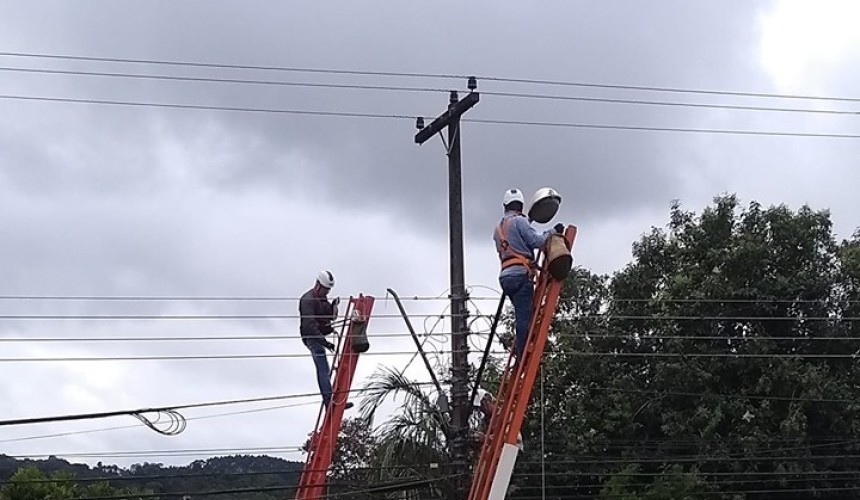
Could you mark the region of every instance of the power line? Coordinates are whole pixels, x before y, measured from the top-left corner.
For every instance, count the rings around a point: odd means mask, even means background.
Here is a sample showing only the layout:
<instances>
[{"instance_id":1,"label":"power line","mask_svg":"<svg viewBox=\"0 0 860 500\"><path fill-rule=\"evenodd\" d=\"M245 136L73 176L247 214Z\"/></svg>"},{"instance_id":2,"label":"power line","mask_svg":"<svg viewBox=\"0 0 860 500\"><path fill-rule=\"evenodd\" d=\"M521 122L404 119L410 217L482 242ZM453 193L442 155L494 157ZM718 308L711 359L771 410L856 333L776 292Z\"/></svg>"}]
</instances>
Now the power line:
<instances>
[{"instance_id":1,"label":"power line","mask_svg":"<svg viewBox=\"0 0 860 500\"><path fill-rule=\"evenodd\" d=\"M70 436L87 434L117 430L123 430L133 428L139 428L138 424L132 425L116 426L104 428L49 434L45 434L0 440L0 444L19 442ZM269 411L304 406L318 405L318 402L303 402L298 403L279 405L240 411L218 413L216 414L193 417L185 417L186 421L210 419Z\"/></svg>"},{"instance_id":2,"label":"power line","mask_svg":"<svg viewBox=\"0 0 860 500\"><path fill-rule=\"evenodd\" d=\"M222 477L264 476L271 475L296 475L302 473L301 469L295 470L224 472L202 472L188 473L131 475L86 477L78 478L53 478L22 480L15 480L16 484L64 483L72 482L78 483L99 482L141 482L166 479L180 479L217 476ZM723 477L728 476L762 476L766 477L795 476L857 476L860 472L854 471L838 471L827 470L823 471L749 471L727 472L701 472L703 476ZM546 472L547 476L610 476L637 477L654 477L655 473L639 472L616 472L608 473L573 471L568 470L563 472L558 471ZM417 464L378 466L356 466L352 471L377 471L438 469L439 463L423 463ZM522 477L535 475L534 472L513 472L514 476ZM708 482L711 483L734 482L732 481L721 480ZM815 480L825 480L812 478L810 479L795 479L792 481ZM306 469L306 473L314 469Z\"/></svg>"},{"instance_id":3,"label":"power line","mask_svg":"<svg viewBox=\"0 0 860 500\"><path fill-rule=\"evenodd\" d=\"M702 491L688 492L684 495L695 496L710 496L732 494L745 494L768 495L794 493L814 493L844 491L855 491L860 490L860 486L850 486L848 487L793 488L779 489L750 489L734 490ZM587 499L592 500L596 497L592 495L564 495L564 496L552 495L556 500L579 499ZM630 498L629 493L605 493L600 495L601 498ZM542 498L541 496L523 496L516 495L509 497L513 500L538 500ZM571 486L571 488L579 488L576 486Z\"/></svg>"},{"instance_id":4,"label":"power line","mask_svg":"<svg viewBox=\"0 0 860 500\"><path fill-rule=\"evenodd\" d=\"M556 352L572 356L593 357L614 357L669 358L712 358L769 359L857 359L858 354L810 354L800 353L780 354L736 353L693 353L661 352L592 352L570 351L556 351Z\"/></svg>"},{"instance_id":5,"label":"power line","mask_svg":"<svg viewBox=\"0 0 860 500\"><path fill-rule=\"evenodd\" d=\"M37 343L98 342L154 342L239 341L301 340L300 335L232 335L230 336L185 336L113 337L0 337L0 343ZM582 338L587 339L611 339L642 342L657 340L714 341L746 342L750 341L792 341L796 342L835 341L853 342L860 341L860 337L848 336L811 337L807 336L751 336L673 335L647 334L636 336L627 333L603 334L586 333ZM412 337L409 333L366 333L368 338L399 338ZM450 336L451 332L444 331L418 335L421 337L436 336ZM482 332L472 332L478 335Z\"/></svg>"},{"instance_id":6,"label":"power line","mask_svg":"<svg viewBox=\"0 0 860 500\"><path fill-rule=\"evenodd\" d=\"M764 297L760 298L654 298L611 298L608 302L631 302L635 303L640 302L657 304L692 303L716 303L765 304L799 304L860 303L860 300L826 299L773 298Z\"/></svg>"},{"instance_id":7,"label":"power line","mask_svg":"<svg viewBox=\"0 0 860 500\"><path fill-rule=\"evenodd\" d=\"M799 322L814 321L851 322L860 321L860 316L804 316L800 315L794 316L730 315L670 315L657 314L645 315L604 313L599 313L579 316L572 318L563 318L566 320L580 320L600 318L623 320L647 320L680 321L742 321L746 322L753 321L795 321Z\"/></svg>"},{"instance_id":8,"label":"power line","mask_svg":"<svg viewBox=\"0 0 860 500\"><path fill-rule=\"evenodd\" d=\"M0 67L0 71L36 74L101 77L201 83L239 84L269 86L360 90L427 93L447 93L448 89L442 88L323 83L317 82L295 82L291 81L227 78L202 77L171 75L64 70L39 68ZM646 100L525 93L519 92L482 91L483 95L510 98L582 102L670 107L682 107L708 109L824 114L845 115L859 115L860 111L827 109L793 108L776 107L664 101L652 101Z\"/></svg>"},{"instance_id":9,"label":"power line","mask_svg":"<svg viewBox=\"0 0 860 500\"><path fill-rule=\"evenodd\" d=\"M758 336L754 335L746 336L678 335L644 334L640 336L636 336L627 333L607 334L599 334L585 333L584 337L590 339L595 338L613 339L629 341L638 341L645 342L651 340L680 340L703 341L729 341L733 342L760 341L794 341L798 342L815 341L860 341L860 337L846 336L847 337L831 336L827 337L797 336L793 337L787 336Z\"/></svg>"},{"instance_id":10,"label":"power line","mask_svg":"<svg viewBox=\"0 0 860 500\"><path fill-rule=\"evenodd\" d=\"M590 88L641 91L651 92L693 94L745 97L788 99L851 102L860 102L860 98L790 94L738 91L681 88L676 87L632 85L612 84L603 84L584 82L500 77L484 76L478 76L478 80L552 86Z\"/></svg>"},{"instance_id":11,"label":"power line","mask_svg":"<svg viewBox=\"0 0 860 500\"><path fill-rule=\"evenodd\" d=\"M183 315L167 314L163 315L147 314L65 314L61 315L53 314L0 314L0 320L267 320L300 319L300 314L188 314ZM773 316L753 315L749 316L731 315L646 315L602 313L597 313L575 317L562 317L566 320L583 320L601 318L624 320L699 321L796 321L800 322L811 321L847 322L860 321L860 316ZM410 317L437 318L450 318L451 314L426 314L410 314ZM399 314L373 314L372 318L402 318ZM492 318L492 315L482 314L470 314L470 318ZM330 318L330 316L317 316L321 318Z\"/></svg>"},{"instance_id":12,"label":"power line","mask_svg":"<svg viewBox=\"0 0 860 500\"><path fill-rule=\"evenodd\" d=\"M38 343L42 342L55 343L78 342L182 342L205 341L258 341L281 340L302 340L301 335L248 335L218 336L181 336L175 337L161 336L139 337L0 337L0 343ZM367 338L397 338L412 337L409 333L366 333ZM431 335L451 335L451 332L435 332Z\"/></svg>"},{"instance_id":13,"label":"power line","mask_svg":"<svg viewBox=\"0 0 860 500\"><path fill-rule=\"evenodd\" d=\"M297 302L302 297L292 296L117 296L95 295L0 295L0 300L19 301L211 301L215 302L222 301L234 301L238 302L255 301L282 301ZM416 296L401 296L401 301L448 301L449 297L441 296ZM476 301L481 300L498 300L498 297L476 297L470 296L470 300ZM391 297L376 297L376 301L392 301Z\"/></svg>"},{"instance_id":14,"label":"power line","mask_svg":"<svg viewBox=\"0 0 860 500\"><path fill-rule=\"evenodd\" d=\"M833 481L835 478L824 477L811 478L751 479L706 480L701 481L708 486L722 486L755 483L760 483L764 481L787 483L811 483L825 481ZM548 485L545 489L559 490L575 488L577 489L592 488L600 488L607 483L577 483L574 485L564 484ZM542 485L517 485L517 491L542 489ZM633 482L624 484L628 487L640 487L649 486L653 484L652 482ZM537 476L539 474L533 473L526 474L524 473L519 474L515 473L514 476L525 477ZM856 477L845 477L837 479L843 481L860 479L860 475ZM552 477L564 476L564 473L559 472L555 473L547 473L546 475ZM653 474L649 477L659 477L659 474ZM701 473L701 476L707 476L707 473ZM514 497L512 498L525 498L527 497Z\"/></svg>"},{"instance_id":15,"label":"power line","mask_svg":"<svg viewBox=\"0 0 860 500\"><path fill-rule=\"evenodd\" d=\"M238 302L255 301L290 301L294 302L301 299L297 296L138 296L76 295L31 295L0 295L0 300L17 301L214 301L234 301ZM625 302L659 304L693 303L758 304L860 304L860 300L838 299L825 298L821 299L775 298L764 297L760 298L622 298L610 298L608 302L619 303ZM401 296L401 301L449 301L449 296L416 296ZM498 301L498 296L471 296L468 298L472 301ZM392 297L376 297L376 301L392 301Z\"/></svg>"},{"instance_id":16,"label":"power line","mask_svg":"<svg viewBox=\"0 0 860 500\"><path fill-rule=\"evenodd\" d=\"M89 76L113 78L119 78L207 83L246 84L254 85L340 89L434 93L448 93L450 89L440 88L373 85L349 84L337 84L313 82L297 82L278 80L267 80L184 76L174 75L166 75L131 73L99 72L49 69L39 68L0 67L0 71L40 74L48 74L78 76Z\"/></svg>"},{"instance_id":17,"label":"power line","mask_svg":"<svg viewBox=\"0 0 860 500\"><path fill-rule=\"evenodd\" d=\"M61 457L76 457L97 458L95 457L127 458L161 456L194 456L202 454L224 453L231 454L250 454L254 452L275 452L279 453L290 452L297 452L302 451L302 445L286 445L284 446L250 447L240 448L223 448L160 450L109 451L87 452L60 452L36 454L32 454L12 456L17 459L39 457L48 457L52 456Z\"/></svg>"},{"instance_id":18,"label":"power line","mask_svg":"<svg viewBox=\"0 0 860 500\"><path fill-rule=\"evenodd\" d=\"M125 356L53 357L0 358L0 363L43 362L99 362L103 361L120 362L147 361L213 360L281 359L304 358L310 357L308 353L261 353L259 354L237 354L181 355ZM716 358L757 359L856 359L858 354L804 353L701 353L657 352L598 352L563 350L556 350L551 353L583 357L622 357L645 358ZM414 355L414 351L374 351L361 354L363 357L370 356L397 356ZM491 354L504 355L510 354L503 350L491 351Z\"/></svg>"},{"instance_id":19,"label":"power line","mask_svg":"<svg viewBox=\"0 0 860 500\"><path fill-rule=\"evenodd\" d=\"M835 471L831 470L813 471L786 471L748 471L726 472L708 472L700 471L701 475L706 476L788 476L831 475L839 476L860 474L858 471ZM612 476L633 477L653 477L657 474L645 472L612 472L602 473L595 471L575 471L569 470L562 472L558 471L552 472L548 472L547 475L554 476L604 476L608 475ZM533 472L514 472L514 475L521 476L537 475Z\"/></svg>"},{"instance_id":20,"label":"power line","mask_svg":"<svg viewBox=\"0 0 860 500\"><path fill-rule=\"evenodd\" d=\"M233 405L314 397L318 397L319 393L304 393L241 399L226 400L158 407L83 414L66 415L20 419L0 420L0 426L7 426L69 421L97 419L119 416L136 415L169 411L175 412L180 410ZM370 389L359 388L345 391L349 393L359 393L368 391ZM429 383L415 382L420 386L433 385Z\"/></svg>"},{"instance_id":21,"label":"power line","mask_svg":"<svg viewBox=\"0 0 860 500\"><path fill-rule=\"evenodd\" d=\"M166 108L180 109L225 111L304 115L315 116L362 118L396 119L415 120L415 115L406 115L371 113L328 111L239 107L169 103L142 102L113 100L69 98L38 96L0 95L0 99L13 100L36 101L70 103L95 104L121 106Z\"/></svg>"},{"instance_id":22,"label":"power line","mask_svg":"<svg viewBox=\"0 0 860 500\"><path fill-rule=\"evenodd\" d=\"M533 126L560 128L611 130L644 131L693 133L731 135L790 137L831 138L847 139L852 138L860 138L860 135L827 133L814 133L744 130L722 129L701 129L674 127L636 126L604 124L591 124L564 122L534 121L490 119L463 119L464 122L487 124Z\"/></svg>"},{"instance_id":23,"label":"power line","mask_svg":"<svg viewBox=\"0 0 860 500\"><path fill-rule=\"evenodd\" d=\"M89 477L77 478L52 478L21 480L16 480L15 484L63 483L114 482L137 481L141 482L164 479L208 477L216 476L221 477L233 477L279 475L297 475L303 472L327 471L331 469L311 469L299 468L295 470L261 471L221 472L202 472L167 474L151 474ZM414 464L379 466L358 466L349 470L353 471L377 471L400 470L438 469L439 463L425 463L421 464Z\"/></svg>"},{"instance_id":24,"label":"power line","mask_svg":"<svg viewBox=\"0 0 860 500\"><path fill-rule=\"evenodd\" d=\"M593 386L584 386L583 389L587 391L589 390L641 394L649 394L663 396L709 397L735 398L739 399L760 400L776 401L797 402L807 402L830 403L852 404L856 403L856 399L813 398L803 397L772 396L759 394L746 394L704 393L677 391L662 391L639 389L633 389Z\"/></svg>"},{"instance_id":25,"label":"power line","mask_svg":"<svg viewBox=\"0 0 860 500\"><path fill-rule=\"evenodd\" d=\"M266 341L301 340L301 335L235 335L213 336L148 336L140 337L128 336L106 337L0 337L0 343L48 343L91 342L187 342L204 341L208 342L219 341ZM860 341L860 337L852 336L819 336L815 337L807 336L751 336L675 335L645 334L638 336L629 333L599 334L587 333L582 338L587 339L611 339L638 342L645 342L657 340L715 341L737 342L772 341L815 342L819 341L842 342L853 342ZM403 338L412 337L409 333L366 333L367 338ZM436 336L451 336L451 332L445 331L418 335L421 337ZM472 332L478 335L482 332Z\"/></svg>"},{"instance_id":26,"label":"power line","mask_svg":"<svg viewBox=\"0 0 860 500\"><path fill-rule=\"evenodd\" d=\"M120 106L165 108L193 110L225 111L334 117L413 120L419 115L386 114L376 113L263 108L255 107L240 107L170 103L80 98L68 98L41 96L6 95L0 95L0 99L12 100L89 104ZM606 124L490 119L464 119L460 121L481 124L528 126L583 129L669 132L713 134L728 135L821 138L844 139L858 139L860 135L854 134L818 133L746 130L720 129L703 129L675 127L635 126Z\"/></svg>"},{"instance_id":27,"label":"power line","mask_svg":"<svg viewBox=\"0 0 860 500\"><path fill-rule=\"evenodd\" d=\"M321 500L330 498L347 497L352 495L389 492L428 485L437 481L448 480L464 475L461 473L435 478L403 480L385 484L378 484L369 488L351 490L343 492L327 493L319 497ZM193 497L215 495L258 492L288 490L294 490L299 486L271 486L267 487L257 487L187 492L165 492L149 494L133 494L133 498L159 498L167 496L189 496ZM130 495L92 497L87 497L81 500L127 500Z\"/></svg>"},{"instance_id":28,"label":"power line","mask_svg":"<svg viewBox=\"0 0 860 500\"><path fill-rule=\"evenodd\" d=\"M301 319L301 315L295 314L227 314L223 315L213 314L160 315L146 314L120 314L116 315L92 314L79 314L63 315L41 314L36 315L30 314L17 315L13 314L0 315L0 320L268 320ZM450 317L450 314L411 314L410 317L423 317L427 318ZM402 318L399 314L372 314L371 317L376 319L387 318ZM331 316L321 315L313 316L309 314L306 318L330 319ZM474 314L469 317L476 317Z\"/></svg>"},{"instance_id":29,"label":"power line","mask_svg":"<svg viewBox=\"0 0 860 500\"><path fill-rule=\"evenodd\" d=\"M547 465L557 466L564 465L568 466L643 463L692 463L745 462L771 462L782 461L791 462L857 459L860 455L856 454L841 454L837 455L798 455L776 456L750 456L732 457L710 456L695 456L675 457L671 456L659 457L616 457L594 456L583 456L573 457L566 455L567 459L548 461ZM539 466L540 462L530 461L519 463Z\"/></svg>"},{"instance_id":30,"label":"power line","mask_svg":"<svg viewBox=\"0 0 860 500\"><path fill-rule=\"evenodd\" d=\"M508 92L495 92L481 91L483 95L514 98L563 101L586 102L616 104L639 105L669 107L681 107L707 109L716 109L750 111L829 114L840 115L860 115L860 111L825 109L793 108L758 106L721 104L680 102L674 101L654 101L646 100L575 96L554 95Z\"/></svg>"},{"instance_id":31,"label":"power line","mask_svg":"<svg viewBox=\"0 0 860 500\"><path fill-rule=\"evenodd\" d=\"M656 86L607 84L577 81L519 78L486 75L480 76L473 75L442 73L380 71L297 67L270 65L248 65L186 61L108 57L18 52L0 52L0 56L20 58L29 58L154 65L205 68L267 71L318 74L395 77L412 78L465 80L473 76L480 80L509 83L552 86L624 90L656 92L767 98L815 100L845 102L860 102L860 98L740 91L733 91Z\"/></svg>"},{"instance_id":32,"label":"power line","mask_svg":"<svg viewBox=\"0 0 860 500\"><path fill-rule=\"evenodd\" d=\"M247 65L182 61L172 61L148 59L115 58L87 56L27 53L17 52L0 52L0 56L84 61L175 66L222 69L252 70L286 72L367 76L403 77L453 79L467 79L468 75L398 72L336 69L309 68L265 65Z\"/></svg>"},{"instance_id":33,"label":"power line","mask_svg":"<svg viewBox=\"0 0 860 500\"><path fill-rule=\"evenodd\" d=\"M209 355L146 356L126 356L104 357L64 357L0 358L0 363L29 362L86 362L109 361L166 361L189 360L230 360L253 359L277 359L310 358L310 353L281 353L275 354L266 353L262 354ZM412 355L415 351L375 351L361 354L362 357L371 356L385 356Z\"/></svg>"}]
</instances>

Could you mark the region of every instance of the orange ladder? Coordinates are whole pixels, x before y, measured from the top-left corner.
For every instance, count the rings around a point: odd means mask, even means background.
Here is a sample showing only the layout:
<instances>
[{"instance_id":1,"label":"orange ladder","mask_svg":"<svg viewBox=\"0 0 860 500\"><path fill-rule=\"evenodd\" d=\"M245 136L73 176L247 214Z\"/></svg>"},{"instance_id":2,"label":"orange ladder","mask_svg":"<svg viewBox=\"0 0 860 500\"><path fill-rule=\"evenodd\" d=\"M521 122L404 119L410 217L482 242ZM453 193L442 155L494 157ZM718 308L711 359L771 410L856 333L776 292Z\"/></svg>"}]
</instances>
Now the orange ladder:
<instances>
[{"instance_id":1,"label":"orange ladder","mask_svg":"<svg viewBox=\"0 0 860 500\"><path fill-rule=\"evenodd\" d=\"M319 412L314 432L311 439L306 462L300 479L295 498L297 500L315 500L324 496L326 477L330 466L340 430L346 405L350 392L360 352L355 350L354 340L365 335L375 297L360 295L358 298L350 298L346 313L345 333L341 332L335 354L333 366L334 380L332 386L332 399L327 412L323 407Z\"/></svg>"},{"instance_id":2,"label":"orange ladder","mask_svg":"<svg viewBox=\"0 0 860 500\"><path fill-rule=\"evenodd\" d=\"M540 263L537 273L532 315L528 336L522 357L517 362L513 362L514 356L510 355L501 381L495 407L475 468L468 500L501 500L505 498L519 450L517 440L528 405L531 393L540 365L550 326L555 313L563 283L551 276L545 252L541 252L538 257ZM567 249L571 250L578 230L575 226L568 226L564 234Z\"/></svg>"}]
</instances>

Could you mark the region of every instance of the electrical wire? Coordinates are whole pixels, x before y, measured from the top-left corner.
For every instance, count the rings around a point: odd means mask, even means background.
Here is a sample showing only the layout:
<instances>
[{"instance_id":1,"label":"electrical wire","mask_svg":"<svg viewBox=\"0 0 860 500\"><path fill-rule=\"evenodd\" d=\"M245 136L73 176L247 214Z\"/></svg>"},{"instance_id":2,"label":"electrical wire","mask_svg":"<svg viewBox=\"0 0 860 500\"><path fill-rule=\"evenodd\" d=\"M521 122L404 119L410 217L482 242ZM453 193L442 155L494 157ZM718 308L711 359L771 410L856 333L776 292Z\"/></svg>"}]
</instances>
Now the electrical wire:
<instances>
[{"instance_id":1,"label":"electrical wire","mask_svg":"<svg viewBox=\"0 0 860 500\"><path fill-rule=\"evenodd\" d=\"M250 79L152 74L107 72L38 68L0 67L0 71L21 73L135 79L178 82L236 84L267 86L360 90L429 93L448 93L449 89L444 88L349 84ZM481 91L481 95L509 98L618 104L711 109L822 114L845 115L859 115L860 111L827 109L793 108L720 104L641 100L563 95L539 94L517 92Z\"/></svg>"},{"instance_id":2,"label":"electrical wire","mask_svg":"<svg viewBox=\"0 0 860 500\"><path fill-rule=\"evenodd\" d=\"M606 130L643 131L692 133L727 135L786 137L828 138L837 139L853 139L860 138L858 134L818 133L795 132L789 131L741 130L733 129L717 129L672 127L640 126L609 124L538 121L516 120L469 118L462 118L461 122L481 124L502 125L531 126L559 128Z\"/></svg>"},{"instance_id":3,"label":"electrical wire","mask_svg":"<svg viewBox=\"0 0 860 500\"><path fill-rule=\"evenodd\" d=\"M43 434L0 440L0 444L28 441L87 434L117 430L122 430L134 428L138 428L140 425L124 425L104 428L49 434ZM186 421L211 419L239 415L264 412L296 407L317 405L319 402L303 402L283 405L279 405L247 410L220 413L195 417L185 417Z\"/></svg>"},{"instance_id":4,"label":"electrical wire","mask_svg":"<svg viewBox=\"0 0 860 500\"><path fill-rule=\"evenodd\" d=\"M318 397L319 393L305 393L274 396L216 401L150 408L145 408L130 410L122 410L107 412L55 416L19 419L0 420L0 426L22 425L66 421L86 420L138 414L154 413L167 410L171 411L242 404L314 397ZM345 391L351 393L360 393L370 390L365 388L358 388ZM420 385L433 385L429 383L416 383Z\"/></svg>"},{"instance_id":5,"label":"electrical wire","mask_svg":"<svg viewBox=\"0 0 860 500\"><path fill-rule=\"evenodd\" d=\"M773 401L804 402L851 404L856 403L856 399L818 398L802 397L797 397L775 396L760 394L745 394L707 393L676 391L657 391L642 389L632 389L611 387L591 386L586 386L582 389L590 390L639 394L649 394L663 396L707 397L715 397Z\"/></svg>"},{"instance_id":6,"label":"electrical wire","mask_svg":"<svg viewBox=\"0 0 860 500\"><path fill-rule=\"evenodd\" d=\"M186 355L120 356L42 357L32 357L0 358L0 363L45 362L98 362L102 361L119 362L152 361L207 360L289 359L310 357L309 353L262 353L260 354L228 354ZM580 357L654 358L723 358L746 359L857 359L860 354L798 353L706 353L658 352L599 352L564 350L556 350L551 353ZM361 354L365 356L398 356L413 355L416 351L375 351ZM505 350L496 350L489 353L505 356L509 353ZM441 350L435 353L441 355ZM468 347L465 352L469 352Z\"/></svg>"},{"instance_id":7,"label":"electrical wire","mask_svg":"<svg viewBox=\"0 0 860 500\"><path fill-rule=\"evenodd\" d=\"M31 295L0 295L0 300L20 301L216 301L235 301L239 302L252 301L284 301L297 302L301 297L293 296L142 296L120 295L113 296L103 295ZM650 298L620 297L609 299L612 303L631 302L642 302L654 305L661 304L691 303L762 304L815 304L844 303L853 304L860 303L860 299L855 300L830 298L818 299L783 298L773 298L767 297L755 298ZM497 301L501 292L493 287L472 284L468 285L468 289L479 288L494 292L496 296L474 296L469 293L469 300L476 301ZM427 296L401 296L401 301L450 301L449 297L442 294ZM375 298L377 302L394 300L389 297L382 296Z\"/></svg>"},{"instance_id":8,"label":"electrical wire","mask_svg":"<svg viewBox=\"0 0 860 500\"><path fill-rule=\"evenodd\" d=\"M167 314L163 315L145 314L62 314L0 314L0 320L189 320L269 320L300 319L300 315L292 314L187 314L183 315ZM796 321L801 322L812 321L849 322L860 321L860 316L773 316L753 315L749 316L731 315L724 316L714 315L646 315L600 313L573 317L559 315L562 320L588 320L598 318L604 318L616 320L708 321ZM444 314L415 314L410 316L437 319L437 323L451 316ZM400 314L373 314L374 318L381 319L400 318ZM472 317L492 318L492 315L479 314ZM326 319L330 316L318 316Z\"/></svg>"},{"instance_id":9,"label":"electrical wire","mask_svg":"<svg viewBox=\"0 0 860 500\"><path fill-rule=\"evenodd\" d=\"M99 362L103 361L118 362L153 361L177 361L200 360L246 360L311 358L311 353L280 353L276 354L266 353L259 354L228 354L190 355L179 355L165 356L161 355L145 356L91 356L69 357L39 357L17 358L0 358L0 363L41 362ZM415 351L375 351L361 354L362 357L373 356L396 356L413 355Z\"/></svg>"},{"instance_id":10,"label":"electrical wire","mask_svg":"<svg viewBox=\"0 0 860 500\"><path fill-rule=\"evenodd\" d=\"M732 494L762 495L766 494L771 495L777 494L798 493L815 493L845 491L856 491L860 490L860 486L852 486L850 487L832 487L810 488L784 489L757 489L735 490L705 491L685 492L686 496L710 496ZM630 498L628 493L602 493L599 498ZM556 496L557 499L594 499L594 495L566 495L564 496ZM540 496L519 496L515 495L510 497L513 500L537 500L541 498ZM577 486L571 486L571 488L577 488Z\"/></svg>"},{"instance_id":11,"label":"electrical wire","mask_svg":"<svg viewBox=\"0 0 860 500\"><path fill-rule=\"evenodd\" d=\"M301 315L295 314L227 314L223 315L213 314L188 314L182 315L168 314L164 315L142 314L117 314L113 315L97 314L69 314L65 315L47 314L0 314L0 320L268 320L301 319ZM372 317L377 319L400 318L400 314L373 314ZM309 315L305 318L331 319L329 315ZM435 318L441 316L437 314L417 314L411 316Z\"/></svg>"},{"instance_id":12,"label":"electrical wire","mask_svg":"<svg viewBox=\"0 0 860 500\"><path fill-rule=\"evenodd\" d=\"M334 117L365 118L415 120L416 116L410 115L333 111L311 110L283 109L231 106L204 105L192 104L147 102L135 101L77 98L71 98L40 96L27 96L3 94L0 99L9 100L88 104L139 107L148 107L178 109L195 110L224 111L263 113Z\"/></svg>"},{"instance_id":13,"label":"electrical wire","mask_svg":"<svg viewBox=\"0 0 860 500\"><path fill-rule=\"evenodd\" d=\"M673 93L785 99L817 100L847 102L860 102L860 98L742 91L733 91L656 86L610 84L576 81L506 77L502 76L441 73L380 71L282 66L272 65L256 65L131 58L86 56L82 55L3 51L0 56L14 58L24 58L135 64L222 69L268 71L316 74L395 77L431 79L446 79L465 80L473 76L480 80L487 81L533 85L588 88Z\"/></svg>"},{"instance_id":14,"label":"electrical wire","mask_svg":"<svg viewBox=\"0 0 860 500\"><path fill-rule=\"evenodd\" d=\"M153 474L110 476L103 476L79 478L52 478L15 480L15 484L64 483L73 482L77 483L98 482L150 481L164 479L210 477L215 476L222 477L232 477L278 475L297 475L303 472L316 472L327 471L331 469L315 469L303 468L295 470L261 471L221 472L202 472L167 474ZM438 463L425 463L421 464L391 465L385 466L358 466L349 470L353 471L372 471L438 469Z\"/></svg>"},{"instance_id":15,"label":"electrical wire","mask_svg":"<svg viewBox=\"0 0 860 500\"><path fill-rule=\"evenodd\" d=\"M158 296L106 295L31 295L0 295L0 300L20 301L211 301L215 302L224 301L235 301L239 302L254 301L280 301L298 302L302 297L292 296ZM412 296L402 296L400 301L448 301L449 297L439 296L428 296L414 295ZM497 300L492 297L471 297L472 300ZM377 302L394 300L389 297L376 297Z\"/></svg>"},{"instance_id":16,"label":"electrical wire","mask_svg":"<svg viewBox=\"0 0 860 500\"><path fill-rule=\"evenodd\" d=\"M203 454L213 454L217 453L228 454L250 454L262 452L293 453L302 451L302 446L298 445L288 446L249 447L237 448L223 448L160 450L109 451L83 452L60 452L12 456L17 459L30 458L45 458L53 456L58 457L93 458L101 457L118 458L135 458L159 456L169 457L176 456L195 456Z\"/></svg>"},{"instance_id":17,"label":"electrical wire","mask_svg":"<svg viewBox=\"0 0 860 500\"><path fill-rule=\"evenodd\" d=\"M220 477L233 477L279 475L297 475L306 472L320 471L322 469L306 469L300 470L222 472L204 472L165 474L108 476L73 478L52 478L15 480L15 484L23 484L108 482L147 481L167 479L180 479L219 476ZM854 471L838 471L827 470L823 471L749 471L727 472L700 472L704 476L724 477L729 476L759 476L770 477L793 476L858 476L860 472ZM550 477L576 476L601 476L642 477L653 477L654 473L638 472L615 472L603 474L592 471L588 472L567 470L563 472L557 471L550 471L545 474ZM357 471L373 471L437 469L439 464L433 463L419 464L378 466L359 466L350 470ZM522 471L514 471L512 477L519 477L533 476L534 472ZM822 480L814 478L810 479L798 478L789 481ZM728 480L718 480L719 483L740 482ZM751 482L762 480L747 480Z\"/></svg>"},{"instance_id":18,"label":"electrical wire","mask_svg":"<svg viewBox=\"0 0 860 500\"><path fill-rule=\"evenodd\" d=\"M133 107L148 107L193 110L224 111L333 117L414 120L421 115L386 114L380 113L287 109L191 104L102 99L41 96L31 96L3 94L0 99L7 100L106 105ZM706 129L674 127L639 126L625 125L539 121L463 118L462 122L481 124L527 126L582 129L666 132L753 136L822 138L839 139L855 139L860 138L859 134L821 133L782 131L721 129Z\"/></svg>"},{"instance_id":19,"label":"electrical wire","mask_svg":"<svg viewBox=\"0 0 860 500\"><path fill-rule=\"evenodd\" d=\"M465 475L461 473L436 478L403 480L387 484L380 484L372 487L352 490L344 492L328 493L321 495L319 499L346 497L361 494L381 493L419 487L431 484L436 481L449 480ZM236 488L232 489L184 492L165 492L149 494L133 494L134 498L156 498L176 496L188 496L193 497L213 495L261 492L269 491L296 490L299 486L268 486L264 487ZM80 500L128 500L129 494L116 496L86 497Z\"/></svg>"}]
</instances>

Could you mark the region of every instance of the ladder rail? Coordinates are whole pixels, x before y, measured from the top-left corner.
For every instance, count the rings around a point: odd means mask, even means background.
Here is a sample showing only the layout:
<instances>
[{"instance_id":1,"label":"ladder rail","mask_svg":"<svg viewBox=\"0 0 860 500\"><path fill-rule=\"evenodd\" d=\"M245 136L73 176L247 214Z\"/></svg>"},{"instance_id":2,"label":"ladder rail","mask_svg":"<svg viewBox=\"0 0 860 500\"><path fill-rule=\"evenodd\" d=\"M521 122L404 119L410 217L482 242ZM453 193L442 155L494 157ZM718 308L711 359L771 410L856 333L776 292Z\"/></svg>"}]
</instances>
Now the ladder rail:
<instances>
[{"instance_id":1,"label":"ladder rail","mask_svg":"<svg viewBox=\"0 0 860 500\"><path fill-rule=\"evenodd\" d=\"M543 251L537 255L540 263L526 346L518 362L513 363L513 352L509 356L500 385L493 414L475 468L468 500L488 500L493 493L502 498L507 487L516 457L516 443L529 402L532 389L538 373L550 326L556 310L563 282L554 279L548 272L549 262ZM576 226L568 226L564 234L568 250L572 250L577 230ZM505 470L499 470L500 463L504 460Z\"/></svg>"}]
</instances>

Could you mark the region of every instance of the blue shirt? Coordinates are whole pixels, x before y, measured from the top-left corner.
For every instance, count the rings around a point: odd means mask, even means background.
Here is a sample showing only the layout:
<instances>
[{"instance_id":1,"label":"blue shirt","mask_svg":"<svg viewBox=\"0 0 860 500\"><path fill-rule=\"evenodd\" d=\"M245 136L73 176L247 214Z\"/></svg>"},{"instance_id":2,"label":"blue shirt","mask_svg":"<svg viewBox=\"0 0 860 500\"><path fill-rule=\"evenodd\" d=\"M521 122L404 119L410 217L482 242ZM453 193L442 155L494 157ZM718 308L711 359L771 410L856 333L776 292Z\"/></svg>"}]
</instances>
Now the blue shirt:
<instances>
[{"instance_id":1,"label":"blue shirt","mask_svg":"<svg viewBox=\"0 0 860 500\"><path fill-rule=\"evenodd\" d=\"M508 254L515 252L526 256L533 260L534 258L534 251L544 245L548 237L552 234L553 230L549 229L542 233L538 233L529 223L527 218L514 211L507 211L499 222L499 226L506 218L513 217L513 221L508 226L507 236L508 244ZM512 265L502 270L500 276L510 276L524 274L528 272L527 267L520 265ZM494 239L497 251L501 250L501 242L499 238L498 233L494 231Z\"/></svg>"}]
</instances>

